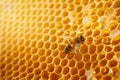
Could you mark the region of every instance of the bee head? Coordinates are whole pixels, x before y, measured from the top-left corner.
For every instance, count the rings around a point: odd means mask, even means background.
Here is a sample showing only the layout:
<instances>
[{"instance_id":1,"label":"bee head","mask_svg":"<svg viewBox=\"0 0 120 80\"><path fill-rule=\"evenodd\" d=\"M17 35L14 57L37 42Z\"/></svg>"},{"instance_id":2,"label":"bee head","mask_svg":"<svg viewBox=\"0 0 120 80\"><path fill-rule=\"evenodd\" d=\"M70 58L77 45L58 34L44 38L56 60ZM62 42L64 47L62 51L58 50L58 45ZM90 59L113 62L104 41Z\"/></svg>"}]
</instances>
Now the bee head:
<instances>
[{"instance_id":1,"label":"bee head","mask_svg":"<svg viewBox=\"0 0 120 80\"><path fill-rule=\"evenodd\" d=\"M85 40L86 39L82 36L80 36L81 43L83 43Z\"/></svg>"}]
</instances>

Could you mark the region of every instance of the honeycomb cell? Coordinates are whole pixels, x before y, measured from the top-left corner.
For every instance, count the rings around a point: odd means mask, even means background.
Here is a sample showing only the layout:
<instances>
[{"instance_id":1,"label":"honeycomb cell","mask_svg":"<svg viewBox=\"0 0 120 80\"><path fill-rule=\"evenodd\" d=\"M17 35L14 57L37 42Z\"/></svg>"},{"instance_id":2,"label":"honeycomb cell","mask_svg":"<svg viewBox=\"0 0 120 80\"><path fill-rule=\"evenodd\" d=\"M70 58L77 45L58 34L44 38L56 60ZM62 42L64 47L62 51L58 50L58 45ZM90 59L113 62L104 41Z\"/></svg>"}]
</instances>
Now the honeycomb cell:
<instances>
[{"instance_id":1,"label":"honeycomb cell","mask_svg":"<svg viewBox=\"0 0 120 80\"><path fill-rule=\"evenodd\" d=\"M120 2L119 0L116 0L113 4L113 8L120 8L120 4L119 6Z\"/></svg>"},{"instance_id":2,"label":"honeycomb cell","mask_svg":"<svg viewBox=\"0 0 120 80\"><path fill-rule=\"evenodd\" d=\"M49 64L47 69L49 72L53 72L54 70L54 65L53 64Z\"/></svg>"},{"instance_id":3,"label":"honeycomb cell","mask_svg":"<svg viewBox=\"0 0 120 80\"><path fill-rule=\"evenodd\" d=\"M51 73L50 78L52 80L58 80L59 79L59 75L55 73Z\"/></svg>"},{"instance_id":4,"label":"honeycomb cell","mask_svg":"<svg viewBox=\"0 0 120 80\"><path fill-rule=\"evenodd\" d=\"M104 59L100 61L100 66L105 66L107 64L107 60L105 59Z\"/></svg>"},{"instance_id":5,"label":"honeycomb cell","mask_svg":"<svg viewBox=\"0 0 120 80\"><path fill-rule=\"evenodd\" d=\"M108 74L109 70L109 68L107 67L103 67L101 70L101 71L103 75Z\"/></svg>"},{"instance_id":6,"label":"honeycomb cell","mask_svg":"<svg viewBox=\"0 0 120 80\"><path fill-rule=\"evenodd\" d=\"M75 66L75 61L73 60L72 59L69 63L70 68L71 67Z\"/></svg>"},{"instance_id":7,"label":"honeycomb cell","mask_svg":"<svg viewBox=\"0 0 120 80\"><path fill-rule=\"evenodd\" d=\"M69 60L65 59L61 61L61 66L63 66L67 65L68 61Z\"/></svg>"},{"instance_id":8,"label":"honeycomb cell","mask_svg":"<svg viewBox=\"0 0 120 80\"><path fill-rule=\"evenodd\" d=\"M69 67L67 66L63 68L63 74L65 74L69 73Z\"/></svg>"},{"instance_id":9,"label":"honeycomb cell","mask_svg":"<svg viewBox=\"0 0 120 80\"><path fill-rule=\"evenodd\" d=\"M56 68L55 72L58 73L60 73L62 71L62 67L60 66L56 67ZM65 72L66 72L66 71L65 70Z\"/></svg>"},{"instance_id":10,"label":"honeycomb cell","mask_svg":"<svg viewBox=\"0 0 120 80\"><path fill-rule=\"evenodd\" d=\"M49 77L49 75L48 71L44 70L41 72L42 79L43 78L44 79L48 79Z\"/></svg>"},{"instance_id":11,"label":"honeycomb cell","mask_svg":"<svg viewBox=\"0 0 120 80\"><path fill-rule=\"evenodd\" d=\"M115 60L111 60L111 62L110 60L108 64L110 68L111 67L117 66L118 62Z\"/></svg>"},{"instance_id":12,"label":"honeycomb cell","mask_svg":"<svg viewBox=\"0 0 120 80\"><path fill-rule=\"evenodd\" d=\"M90 45L89 48L89 52L90 54L94 54L96 50L96 46L94 45Z\"/></svg>"},{"instance_id":13,"label":"honeycomb cell","mask_svg":"<svg viewBox=\"0 0 120 80\"><path fill-rule=\"evenodd\" d=\"M71 74L74 75L78 73L78 70L76 68L72 68L71 70Z\"/></svg>"},{"instance_id":14,"label":"honeycomb cell","mask_svg":"<svg viewBox=\"0 0 120 80\"><path fill-rule=\"evenodd\" d=\"M85 69L83 69L79 71L79 75L82 76L85 74Z\"/></svg>"}]
</instances>

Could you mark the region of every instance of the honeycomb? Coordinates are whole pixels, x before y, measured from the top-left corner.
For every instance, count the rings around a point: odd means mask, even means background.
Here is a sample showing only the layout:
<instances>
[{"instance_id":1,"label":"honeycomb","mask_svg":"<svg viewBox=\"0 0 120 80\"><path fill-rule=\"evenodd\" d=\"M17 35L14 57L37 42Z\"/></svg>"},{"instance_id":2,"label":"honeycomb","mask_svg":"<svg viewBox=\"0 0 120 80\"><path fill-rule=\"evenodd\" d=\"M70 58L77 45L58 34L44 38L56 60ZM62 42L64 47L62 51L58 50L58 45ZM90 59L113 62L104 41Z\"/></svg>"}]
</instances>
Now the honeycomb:
<instances>
[{"instance_id":1,"label":"honeycomb","mask_svg":"<svg viewBox=\"0 0 120 80\"><path fill-rule=\"evenodd\" d=\"M0 0L0 80L120 80L120 0ZM82 34L85 38L85 42L82 44L80 44L79 53L75 54L73 50L70 53L66 54L65 51L68 39L71 38L73 39Z\"/></svg>"}]
</instances>

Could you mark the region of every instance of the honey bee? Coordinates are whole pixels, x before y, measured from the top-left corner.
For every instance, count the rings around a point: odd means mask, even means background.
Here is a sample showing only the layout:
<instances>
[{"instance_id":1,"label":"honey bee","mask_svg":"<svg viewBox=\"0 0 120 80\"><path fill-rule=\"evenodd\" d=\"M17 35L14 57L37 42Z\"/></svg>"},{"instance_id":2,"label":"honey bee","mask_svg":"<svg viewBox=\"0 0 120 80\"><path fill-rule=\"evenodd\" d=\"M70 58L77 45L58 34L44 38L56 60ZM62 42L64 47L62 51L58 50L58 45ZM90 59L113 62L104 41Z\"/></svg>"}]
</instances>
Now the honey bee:
<instances>
[{"instance_id":1,"label":"honey bee","mask_svg":"<svg viewBox=\"0 0 120 80\"><path fill-rule=\"evenodd\" d=\"M65 52L66 54L71 52L73 49L75 54L76 54L80 52L80 43L83 44L85 40L86 39L82 36L78 37L76 37L75 40L69 42L66 47L65 50Z\"/></svg>"}]
</instances>

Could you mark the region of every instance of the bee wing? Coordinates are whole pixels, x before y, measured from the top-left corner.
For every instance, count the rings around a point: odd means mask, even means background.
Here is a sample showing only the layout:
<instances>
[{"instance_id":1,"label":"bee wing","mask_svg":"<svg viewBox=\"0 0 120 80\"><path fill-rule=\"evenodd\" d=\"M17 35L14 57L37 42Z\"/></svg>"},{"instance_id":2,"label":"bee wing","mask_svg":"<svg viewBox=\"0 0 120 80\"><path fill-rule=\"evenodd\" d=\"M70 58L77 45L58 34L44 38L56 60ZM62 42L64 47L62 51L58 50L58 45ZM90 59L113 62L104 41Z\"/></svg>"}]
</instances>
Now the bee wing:
<instances>
[{"instance_id":1,"label":"bee wing","mask_svg":"<svg viewBox=\"0 0 120 80\"><path fill-rule=\"evenodd\" d=\"M75 54L79 54L80 52L80 44L76 44L74 47L74 52Z\"/></svg>"}]
</instances>

